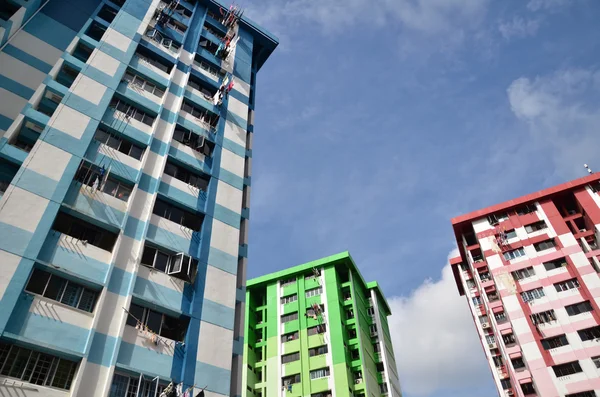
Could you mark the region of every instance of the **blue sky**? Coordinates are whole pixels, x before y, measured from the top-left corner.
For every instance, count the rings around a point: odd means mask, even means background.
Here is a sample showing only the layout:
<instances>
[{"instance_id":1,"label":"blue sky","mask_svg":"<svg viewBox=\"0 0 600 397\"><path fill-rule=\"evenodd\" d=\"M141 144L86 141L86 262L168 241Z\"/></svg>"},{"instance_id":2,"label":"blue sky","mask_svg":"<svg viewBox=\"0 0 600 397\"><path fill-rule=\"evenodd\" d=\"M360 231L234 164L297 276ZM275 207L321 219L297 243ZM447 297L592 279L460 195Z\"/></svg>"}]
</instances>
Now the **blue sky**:
<instances>
[{"instance_id":1,"label":"blue sky","mask_svg":"<svg viewBox=\"0 0 600 397\"><path fill-rule=\"evenodd\" d=\"M254 137L249 264L249 278L349 249L367 279L380 282L394 311L391 323L400 377L405 396L483 397L496 395L464 298L458 296L446 261L454 246L450 223L452 217L584 175L583 162L600 168L597 156L600 139L600 27L600 2L593 0L254 0L245 4L246 14L279 36L281 45L259 73Z\"/></svg>"}]
</instances>

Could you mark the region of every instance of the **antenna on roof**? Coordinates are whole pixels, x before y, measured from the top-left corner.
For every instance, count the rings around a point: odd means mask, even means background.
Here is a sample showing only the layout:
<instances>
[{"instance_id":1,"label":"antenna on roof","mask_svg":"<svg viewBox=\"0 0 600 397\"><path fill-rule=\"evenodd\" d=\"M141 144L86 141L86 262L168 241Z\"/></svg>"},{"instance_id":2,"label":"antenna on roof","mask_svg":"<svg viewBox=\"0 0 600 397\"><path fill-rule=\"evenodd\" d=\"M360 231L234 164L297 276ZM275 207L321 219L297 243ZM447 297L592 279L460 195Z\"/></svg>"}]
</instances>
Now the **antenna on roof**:
<instances>
[{"instance_id":1,"label":"antenna on roof","mask_svg":"<svg viewBox=\"0 0 600 397\"><path fill-rule=\"evenodd\" d=\"M584 164L584 166L588 172L589 174L593 174L593 171L589 168L588 164Z\"/></svg>"}]
</instances>

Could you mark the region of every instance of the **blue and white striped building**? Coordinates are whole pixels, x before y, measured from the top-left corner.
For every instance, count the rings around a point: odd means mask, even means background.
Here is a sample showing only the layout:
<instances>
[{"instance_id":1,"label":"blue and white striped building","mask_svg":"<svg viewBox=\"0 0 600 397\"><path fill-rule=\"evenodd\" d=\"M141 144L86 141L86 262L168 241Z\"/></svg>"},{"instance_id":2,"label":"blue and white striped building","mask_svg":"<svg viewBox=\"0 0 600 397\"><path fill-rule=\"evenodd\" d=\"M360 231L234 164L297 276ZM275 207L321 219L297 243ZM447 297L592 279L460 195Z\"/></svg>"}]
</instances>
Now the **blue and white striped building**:
<instances>
[{"instance_id":1,"label":"blue and white striped building","mask_svg":"<svg viewBox=\"0 0 600 397\"><path fill-rule=\"evenodd\" d=\"M275 37L243 16L233 24L223 23L220 3L208 0L0 0L0 396L154 396L171 381L206 391L207 397L241 395L242 350L254 102L257 72L279 43ZM217 104L218 90L233 81L233 89ZM217 51L232 34L228 57Z\"/></svg>"}]
</instances>

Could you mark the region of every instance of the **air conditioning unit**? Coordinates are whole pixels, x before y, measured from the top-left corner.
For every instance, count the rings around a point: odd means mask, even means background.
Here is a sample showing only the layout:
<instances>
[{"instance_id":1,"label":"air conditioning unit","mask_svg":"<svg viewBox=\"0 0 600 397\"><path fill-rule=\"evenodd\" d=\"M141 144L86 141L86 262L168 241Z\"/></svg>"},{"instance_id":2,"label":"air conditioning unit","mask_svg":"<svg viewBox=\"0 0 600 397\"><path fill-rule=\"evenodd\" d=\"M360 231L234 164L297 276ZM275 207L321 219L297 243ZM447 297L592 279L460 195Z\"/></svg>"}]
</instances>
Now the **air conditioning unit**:
<instances>
[{"instance_id":1,"label":"air conditioning unit","mask_svg":"<svg viewBox=\"0 0 600 397\"><path fill-rule=\"evenodd\" d=\"M362 379L356 379L355 382L355 384L360 384L362 381Z\"/></svg>"},{"instance_id":2,"label":"air conditioning unit","mask_svg":"<svg viewBox=\"0 0 600 397\"><path fill-rule=\"evenodd\" d=\"M497 346L496 343L489 343L488 346L490 349L494 349L498 347Z\"/></svg>"},{"instance_id":3,"label":"air conditioning unit","mask_svg":"<svg viewBox=\"0 0 600 397\"><path fill-rule=\"evenodd\" d=\"M508 391L507 389L507 395L510 396L514 396L514 391L509 389Z\"/></svg>"},{"instance_id":4,"label":"air conditioning unit","mask_svg":"<svg viewBox=\"0 0 600 397\"><path fill-rule=\"evenodd\" d=\"M483 328L485 329L490 327L490 324L488 323L482 323L482 328Z\"/></svg>"}]
</instances>

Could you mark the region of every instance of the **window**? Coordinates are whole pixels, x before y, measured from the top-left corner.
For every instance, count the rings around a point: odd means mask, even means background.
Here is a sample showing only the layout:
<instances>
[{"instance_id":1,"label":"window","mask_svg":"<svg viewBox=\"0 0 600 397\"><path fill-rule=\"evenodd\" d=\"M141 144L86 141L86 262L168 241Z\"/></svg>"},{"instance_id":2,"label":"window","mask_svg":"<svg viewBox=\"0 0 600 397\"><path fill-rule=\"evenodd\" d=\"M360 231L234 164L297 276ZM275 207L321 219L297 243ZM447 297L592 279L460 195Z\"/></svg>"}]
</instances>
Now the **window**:
<instances>
[{"instance_id":1,"label":"window","mask_svg":"<svg viewBox=\"0 0 600 397\"><path fill-rule=\"evenodd\" d=\"M494 335L490 334L486 334L488 335L485 335L486 341L488 344L492 344L495 343L495 339Z\"/></svg>"},{"instance_id":2,"label":"window","mask_svg":"<svg viewBox=\"0 0 600 397\"><path fill-rule=\"evenodd\" d=\"M323 368L311 371L310 372L310 379L312 380L326 377L330 375L330 370L327 366L327 368Z\"/></svg>"},{"instance_id":3,"label":"window","mask_svg":"<svg viewBox=\"0 0 600 397\"><path fill-rule=\"evenodd\" d=\"M170 73L173 66L171 63L158 57L155 53L147 49L142 46L138 46L136 51L136 55L141 62L147 64L156 68L168 74Z\"/></svg>"},{"instance_id":4,"label":"window","mask_svg":"<svg viewBox=\"0 0 600 397\"><path fill-rule=\"evenodd\" d=\"M306 310L306 315L310 317L316 317L317 313L315 312L315 308L311 307ZM316 305L321 313L325 312L324 311L324 305Z\"/></svg>"},{"instance_id":5,"label":"window","mask_svg":"<svg viewBox=\"0 0 600 397\"><path fill-rule=\"evenodd\" d=\"M144 78L136 74L131 70L128 69L123 77L123 81L126 81L131 88L137 91L141 92L145 91L158 97L158 98L162 98L165 93L165 88L159 87L154 83L150 82Z\"/></svg>"},{"instance_id":6,"label":"window","mask_svg":"<svg viewBox=\"0 0 600 397\"><path fill-rule=\"evenodd\" d=\"M298 361L300 358L300 354L299 352L295 352L290 354L282 355L282 363L285 364L291 362Z\"/></svg>"},{"instance_id":7,"label":"window","mask_svg":"<svg viewBox=\"0 0 600 397\"><path fill-rule=\"evenodd\" d=\"M372 307L368 307L367 312L368 315L370 316L374 316L375 314L375 309Z\"/></svg>"},{"instance_id":8,"label":"window","mask_svg":"<svg viewBox=\"0 0 600 397\"><path fill-rule=\"evenodd\" d=\"M558 365L556 365L552 367L556 376L559 377L566 376L577 373L582 372L582 369L578 361L577 361L572 362Z\"/></svg>"},{"instance_id":9,"label":"window","mask_svg":"<svg viewBox=\"0 0 600 397\"><path fill-rule=\"evenodd\" d=\"M567 290L579 288L580 286L579 282L577 278L573 278L573 279L568 280L554 284L555 287L557 292L567 291Z\"/></svg>"},{"instance_id":10,"label":"window","mask_svg":"<svg viewBox=\"0 0 600 397\"><path fill-rule=\"evenodd\" d=\"M215 145L214 143L209 141L203 136L201 136L196 133L183 128L178 125L176 125L173 136L173 140L181 143L206 156L211 156L213 152Z\"/></svg>"},{"instance_id":11,"label":"window","mask_svg":"<svg viewBox=\"0 0 600 397\"><path fill-rule=\"evenodd\" d=\"M101 249L111 252L113 248L117 238L116 234L100 228L65 213L59 212L55 219L52 229L60 233L68 235L83 242L93 245Z\"/></svg>"},{"instance_id":12,"label":"window","mask_svg":"<svg viewBox=\"0 0 600 397\"><path fill-rule=\"evenodd\" d=\"M305 294L307 298L314 296L321 295L323 291L322 287L317 287L319 288L315 288L307 290L306 290Z\"/></svg>"},{"instance_id":13,"label":"window","mask_svg":"<svg viewBox=\"0 0 600 397\"><path fill-rule=\"evenodd\" d=\"M7 1L2 1L0 11L0 20L7 21L13 17L14 15L21 7L18 5L13 4Z\"/></svg>"},{"instance_id":14,"label":"window","mask_svg":"<svg viewBox=\"0 0 600 397\"><path fill-rule=\"evenodd\" d=\"M290 314L281 316L281 323L284 323L299 319L298 318L298 312L295 312Z\"/></svg>"},{"instance_id":15,"label":"window","mask_svg":"<svg viewBox=\"0 0 600 397\"><path fill-rule=\"evenodd\" d=\"M282 344L283 343L291 341L296 340L299 338L299 332L297 331L295 332L294 332L282 335L281 340Z\"/></svg>"},{"instance_id":16,"label":"window","mask_svg":"<svg viewBox=\"0 0 600 397\"><path fill-rule=\"evenodd\" d=\"M373 337L378 335L377 326L375 324L371 324L370 326L369 324L370 334Z\"/></svg>"},{"instance_id":17,"label":"window","mask_svg":"<svg viewBox=\"0 0 600 397\"><path fill-rule=\"evenodd\" d=\"M482 303L481 297L480 296L476 296L472 298L473 304L476 305L481 305Z\"/></svg>"},{"instance_id":18,"label":"window","mask_svg":"<svg viewBox=\"0 0 600 397\"><path fill-rule=\"evenodd\" d=\"M46 386L69 390L71 386L77 367L77 362L57 357L53 355L39 352L9 344L0 341L0 364L1 368L0 373L5 376L18 379L35 385Z\"/></svg>"},{"instance_id":19,"label":"window","mask_svg":"<svg viewBox=\"0 0 600 397\"><path fill-rule=\"evenodd\" d=\"M494 313L494 318L495 318L497 322L502 322L506 320L506 314L503 310L502 312Z\"/></svg>"},{"instance_id":20,"label":"window","mask_svg":"<svg viewBox=\"0 0 600 397\"><path fill-rule=\"evenodd\" d=\"M326 332L326 328L325 324L321 324L313 327L307 328L307 335L309 336L319 334Z\"/></svg>"},{"instance_id":21,"label":"window","mask_svg":"<svg viewBox=\"0 0 600 397\"><path fill-rule=\"evenodd\" d=\"M313 394L311 394L311 397L332 397L331 389L327 391L321 392Z\"/></svg>"},{"instance_id":22,"label":"window","mask_svg":"<svg viewBox=\"0 0 600 397\"><path fill-rule=\"evenodd\" d=\"M167 37L157 30L151 27L145 32L145 36L166 49L176 54L179 52L180 46L178 43Z\"/></svg>"},{"instance_id":23,"label":"window","mask_svg":"<svg viewBox=\"0 0 600 397\"><path fill-rule=\"evenodd\" d=\"M355 348L350 351L350 355L352 360L356 360L360 359L360 354L358 349L356 348Z\"/></svg>"},{"instance_id":24,"label":"window","mask_svg":"<svg viewBox=\"0 0 600 397\"><path fill-rule=\"evenodd\" d=\"M493 358L493 362L496 367L499 367L504 364L503 363L502 357L498 355L491 357Z\"/></svg>"},{"instance_id":25,"label":"window","mask_svg":"<svg viewBox=\"0 0 600 397\"><path fill-rule=\"evenodd\" d=\"M561 335L544 339L541 340L541 343L544 349L547 350L564 346L569 344L565 334Z\"/></svg>"},{"instance_id":26,"label":"window","mask_svg":"<svg viewBox=\"0 0 600 397\"><path fill-rule=\"evenodd\" d=\"M347 330L348 332L348 337L349 339L353 339L357 337L357 333L355 328L351 328Z\"/></svg>"},{"instance_id":27,"label":"window","mask_svg":"<svg viewBox=\"0 0 600 397\"><path fill-rule=\"evenodd\" d=\"M296 282L296 279L294 278L289 278L291 279L284 280L280 282L281 287L284 287L292 284Z\"/></svg>"},{"instance_id":28,"label":"window","mask_svg":"<svg viewBox=\"0 0 600 397\"><path fill-rule=\"evenodd\" d=\"M526 395L535 394L536 392L532 382L527 382L529 383L521 383L521 390L522 390L524 395Z\"/></svg>"},{"instance_id":29,"label":"window","mask_svg":"<svg viewBox=\"0 0 600 397\"><path fill-rule=\"evenodd\" d=\"M504 258L507 260L509 260L516 259L516 258L524 256L525 254L524 247L523 249L522 247L517 249L509 251L503 253Z\"/></svg>"},{"instance_id":30,"label":"window","mask_svg":"<svg viewBox=\"0 0 600 397\"><path fill-rule=\"evenodd\" d=\"M221 71L221 70L204 61L200 55L196 55L194 59L194 65L198 66L201 69L207 72L213 76L217 78L221 78L224 74Z\"/></svg>"},{"instance_id":31,"label":"window","mask_svg":"<svg viewBox=\"0 0 600 397\"><path fill-rule=\"evenodd\" d=\"M110 132L102 127L100 127L96 132L94 138L95 140L138 160L141 160L144 150L144 148Z\"/></svg>"},{"instance_id":32,"label":"window","mask_svg":"<svg viewBox=\"0 0 600 397\"><path fill-rule=\"evenodd\" d=\"M300 374L294 374L296 375L287 376L282 378L282 386L285 386L301 382Z\"/></svg>"},{"instance_id":33,"label":"window","mask_svg":"<svg viewBox=\"0 0 600 397\"><path fill-rule=\"evenodd\" d=\"M106 27L105 27L98 22L96 21L92 21L85 34L97 41L100 41L106 31Z\"/></svg>"},{"instance_id":34,"label":"window","mask_svg":"<svg viewBox=\"0 0 600 397\"><path fill-rule=\"evenodd\" d=\"M509 379L503 379L502 378L501 383L503 390L506 390L511 388L512 387Z\"/></svg>"},{"instance_id":35,"label":"window","mask_svg":"<svg viewBox=\"0 0 600 397\"><path fill-rule=\"evenodd\" d=\"M381 348L379 343L373 343L373 349L375 353L379 353L381 352Z\"/></svg>"},{"instance_id":36,"label":"window","mask_svg":"<svg viewBox=\"0 0 600 397\"><path fill-rule=\"evenodd\" d=\"M153 209L153 213L161 217L169 220L195 231L199 231L202 225L203 219L203 215L197 213L193 213L179 208L161 199L157 198Z\"/></svg>"},{"instance_id":37,"label":"window","mask_svg":"<svg viewBox=\"0 0 600 397\"><path fill-rule=\"evenodd\" d=\"M508 239L514 238L517 237L517 233L516 233L515 229L511 229L513 230L506 231L505 234L505 238Z\"/></svg>"},{"instance_id":38,"label":"window","mask_svg":"<svg viewBox=\"0 0 600 397\"><path fill-rule=\"evenodd\" d=\"M108 107L115 109L120 112L124 114L127 119L132 118L141 122L149 126L152 126L154 122L156 117L148 114L134 106L130 104L113 97Z\"/></svg>"},{"instance_id":39,"label":"window","mask_svg":"<svg viewBox=\"0 0 600 397\"><path fill-rule=\"evenodd\" d=\"M284 304L291 303L297 301L298 297L297 294L292 294L294 295L291 295L284 297L281 298L281 303Z\"/></svg>"},{"instance_id":40,"label":"window","mask_svg":"<svg viewBox=\"0 0 600 397\"><path fill-rule=\"evenodd\" d=\"M512 275L515 280L520 280L534 276L535 274L533 267L529 267L521 269L511 272Z\"/></svg>"},{"instance_id":41,"label":"window","mask_svg":"<svg viewBox=\"0 0 600 397\"><path fill-rule=\"evenodd\" d=\"M556 317L555 313L553 309L550 310L530 315L530 317L532 320L533 324L537 325L551 322L552 321L556 321Z\"/></svg>"},{"instance_id":42,"label":"window","mask_svg":"<svg viewBox=\"0 0 600 397\"><path fill-rule=\"evenodd\" d=\"M353 319L354 317L354 313L353 309L349 309L347 310L346 311L346 319Z\"/></svg>"},{"instance_id":43,"label":"window","mask_svg":"<svg viewBox=\"0 0 600 397\"><path fill-rule=\"evenodd\" d=\"M323 345L314 348L310 348L309 351L309 356L311 357L321 355L328 353L328 349L327 345Z\"/></svg>"},{"instance_id":44,"label":"window","mask_svg":"<svg viewBox=\"0 0 600 397\"><path fill-rule=\"evenodd\" d=\"M191 283L194 279L196 274L198 264L198 260L182 253L170 254L148 245L145 245L141 260L141 264L155 269L162 272L182 279Z\"/></svg>"},{"instance_id":45,"label":"window","mask_svg":"<svg viewBox=\"0 0 600 397\"><path fill-rule=\"evenodd\" d=\"M515 358L511 359L511 362L515 370L525 368L525 364L521 356L517 358Z\"/></svg>"},{"instance_id":46,"label":"window","mask_svg":"<svg viewBox=\"0 0 600 397\"><path fill-rule=\"evenodd\" d=\"M591 357L592 361L596 367L600 369L600 356L594 356L596 357Z\"/></svg>"},{"instance_id":47,"label":"window","mask_svg":"<svg viewBox=\"0 0 600 397\"><path fill-rule=\"evenodd\" d=\"M586 392L582 392L570 394L565 395L565 397L597 397L596 393L593 391L584 391Z\"/></svg>"},{"instance_id":48,"label":"window","mask_svg":"<svg viewBox=\"0 0 600 397\"><path fill-rule=\"evenodd\" d=\"M35 267L25 288L25 291L40 295L78 309L91 313L94 309L98 294L97 292L84 287L78 284Z\"/></svg>"},{"instance_id":49,"label":"window","mask_svg":"<svg viewBox=\"0 0 600 397\"><path fill-rule=\"evenodd\" d=\"M114 9L106 4L105 4L98 13L97 16L104 20L110 24L114 19L116 16L118 11Z\"/></svg>"},{"instance_id":50,"label":"window","mask_svg":"<svg viewBox=\"0 0 600 397\"><path fill-rule=\"evenodd\" d=\"M534 203L532 204L527 204L517 208L516 211L518 215L523 215L535 212L537 209L535 204Z\"/></svg>"},{"instance_id":51,"label":"window","mask_svg":"<svg viewBox=\"0 0 600 397\"><path fill-rule=\"evenodd\" d=\"M545 295L544 291L542 287L534 289L527 291L521 292L521 296L524 302L530 302L536 299L539 299L545 296Z\"/></svg>"},{"instance_id":52,"label":"window","mask_svg":"<svg viewBox=\"0 0 600 397\"><path fill-rule=\"evenodd\" d=\"M505 345L509 345L517 343L515 337L513 333L509 333L511 334L502 335L502 338Z\"/></svg>"},{"instance_id":53,"label":"window","mask_svg":"<svg viewBox=\"0 0 600 397\"><path fill-rule=\"evenodd\" d=\"M224 38L224 37L223 33L220 32L215 29L212 28L208 25L204 25L204 29L215 36L220 40L222 41Z\"/></svg>"},{"instance_id":54,"label":"window","mask_svg":"<svg viewBox=\"0 0 600 397\"><path fill-rule=\"evenodd\" d=\"M525 229L527 233L532 233L536 231L542 230L547 228L545 221L539 221L525 226Z\"/></svg>"},{"instance_id":55,"label":"window","mask_svg":"<svg viewBox=\"0 0 600 397\"><path fill-rule=\"evenodd\" d=\"M559 268L565 267L567 266L567 262L565 258L561 258L556 260L555 260L544 263L543 264L546 270L548 271Z\"/></svg>"},{"instance_id":56,"label":"window","mask_svg":"<svg viewBox=\"0 0 600 397\"><path fill-rule=\"evenodd\" d=\"M200 92L204 96L206 100L212 102L214 96L216 91L215 89L210 88L200 80L193 75L190 75L188 82L188 86Z\"/></svg>"},{"instance_id":57,"label":"window","mask_svg":"<svg viewBox=\"0 0 600 397\"><path fill-rule=\"evenodd\" d=\"M379 387L381 394L387 394L388 392L388 390L387 383L381 383L383 384L379 384Z\"/></svg>"},{"instance_id":58,"label":"window","mask_svg":"<svg viewBox=\"0 0 600 397\"><path fill-rule=\"evenodd\" d=\"M150 377L146 378L142 375L138 376L131 376L115 373L111 386L110 393L109 392L110 397L152 397L159 396L168 385ZM158 389L157 386L157 381L158 383Z\"/></svg>"},{"instance_id":59,"label":"window","mask_svg":"<svg viewBox=\"0 0 600 397\"><path fill-rule=\"evenodd\" d=\"M539 252L547 249L554 248L556 245L554 239L550 239L534 244L534 246L535 250Z\"/></svg>"},{"instance_id":60,"label":"window","mask_svg":"<svg viewBox=\"0 0 600 397\"><path fill-rule=\"evenodd\" d=\"M577 315L585 312L589 312L593 310L593 309L589 301L585 301L576 304L565 306L567 313L571 316Z\"/></svg>"},{"instance_id":61,"label":"window","mask_svg":"<svg viewBox=\"0 0 600 397\"><path fill-rule=\"evenodd\" d=\"M582 341L586 341L600 338L600 326L595 326L593 327L580 330L577 331Z\"/></svg>"},{"instance_id":62,"label":"window","mask_svg":"<svg viewBox=\"0 0 600 397\"><path fill-rule=\"evenodd\" d=\"M194 106L193 104L188 101L184 100L181 109L185 112L191 115L206 128L211 131L215 129L218 122L219 116L213 114L207 111Z\"/></svg>"},{"instance_id":63,"label":"window","mask_svg":"<svg viewBox=\"0 0 600 397\"><path fill-rule=\"evenodd\" d=\"M75 175L74 180L88 186L93 187L97 184L97 188L104 193L123 201L127 202L132 192L133 186L130 184L113 177L109 170L104 169L83 161Z\"/></svg>"},{"instance_id":64,"label":"window","mask_svg":"<svg viewBox=\"0 0 600 397\"><path fill-rule=\"evenodd\" d=\"M174 163L169 160L167 160L164 171L165 174L173 177L191 186L203 191L207 190L209 182L209 177L205 175L191 171Z\"/></svg>"},{"instance_id":65,"label":"window","mask_svg":"<svg viewBox=\"0 0 600 397\"><path fill-rule=\"evenodd\" d=\"M479 274L480 280L483 282L490 281L492 279L490 273L488 272L483 272Z\"/></svg>"},{"instance_id":66,"label":"window","mask_svg":"<svg viewBox=\"0 0 600 397\"><path fill-rule=\"evenodd\" d=\"M467 281L466 279L466 284L468 289L472 289L476 287L476 285L473 279L468 279Z\"/></svg>"},{"instance_id":67,"label":"window","mask_svg":"<svg viewBox=\"0 0 600 397\"><path fill-rule=\"evenodd\" d=\"M134 327L139 324L147 326L151 331L163 337L177 341L183 341L189 324L189 318L182 316L178 319L132 303L130 306L126 324Z\"/></svg>"}]
</instances>

